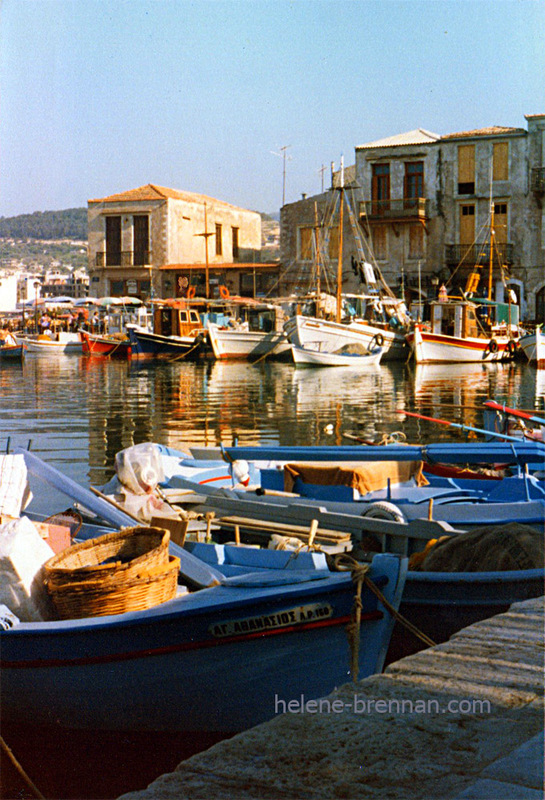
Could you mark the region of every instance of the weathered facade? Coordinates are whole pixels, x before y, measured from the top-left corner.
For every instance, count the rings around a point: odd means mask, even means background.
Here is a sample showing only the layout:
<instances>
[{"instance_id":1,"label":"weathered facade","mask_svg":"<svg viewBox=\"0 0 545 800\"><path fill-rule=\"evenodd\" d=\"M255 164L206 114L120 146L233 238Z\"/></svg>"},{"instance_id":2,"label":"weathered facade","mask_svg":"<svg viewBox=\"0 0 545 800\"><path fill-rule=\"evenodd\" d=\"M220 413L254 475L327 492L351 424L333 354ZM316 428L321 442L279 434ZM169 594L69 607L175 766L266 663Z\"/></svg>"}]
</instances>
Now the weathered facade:
<instances>
[{"instance_id":1,"label":"weathered facade","mask_svg":"<svg viewBox=\"0 0 545 800\"><path fill-rule=\"evenodd\" d=\"M483 273L492 260L497 299L503 299L500 278L502 270L521 300L525 318L545 321L545 243L543 230L545 185L545 115L527 116L528 128L493 127L442 136L420 129L355 147L355 177L346 193L355 205L362 232L371 245L374 257L385 279L395 291L404 291L407 299L434 295L443 281L456 288L465 288L471 272L478 263ZM281 257L295 272L310 263L309 252L302 247L306 228L319 218L337 190L333 188L326 193L285 206L282 210ZM343 291L354 291L360 285L353 261L359 258L350 226L345 218L343 273ZM494 213L494 247L490 250L491 209Z\"/></svg>"},{"instance_id":2,"label":"weathered facade","mask_svg":"<svg viewBox=\"0 0 545 800\"><path fill-rule=\"evenodd\" d=\"M203 195L175 190L149 184L139 188L107 197L88 201L90 295L135 296L145 299L179 297L191 295L218 297L221 286L230 293L251 296L266 293L269 285L277 281L278 265L261 263L261 218L258 214Z\"/></svg>"}]
</instances>

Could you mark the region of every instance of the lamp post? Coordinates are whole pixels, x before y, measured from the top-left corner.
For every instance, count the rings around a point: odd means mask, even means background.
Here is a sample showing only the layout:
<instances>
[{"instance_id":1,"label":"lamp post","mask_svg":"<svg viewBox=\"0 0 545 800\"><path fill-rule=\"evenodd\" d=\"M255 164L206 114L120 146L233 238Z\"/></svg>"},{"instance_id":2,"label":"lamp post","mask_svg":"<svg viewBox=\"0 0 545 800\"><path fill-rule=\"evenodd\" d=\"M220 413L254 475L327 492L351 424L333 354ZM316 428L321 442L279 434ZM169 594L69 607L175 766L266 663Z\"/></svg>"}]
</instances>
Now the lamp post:
<instances>
[{"instance_id":1,"label":"lamp post","mask_svg":"<svg viewBox=\"0 0 545 800\"><path fill-rule=\"evenodd\" d=\"M38 333L38 322L37 315L38 295L38 291L42 284L38 281L34 281L35 297L35 309L34 316L35 332Z\"/></svg>"}]
</instances>

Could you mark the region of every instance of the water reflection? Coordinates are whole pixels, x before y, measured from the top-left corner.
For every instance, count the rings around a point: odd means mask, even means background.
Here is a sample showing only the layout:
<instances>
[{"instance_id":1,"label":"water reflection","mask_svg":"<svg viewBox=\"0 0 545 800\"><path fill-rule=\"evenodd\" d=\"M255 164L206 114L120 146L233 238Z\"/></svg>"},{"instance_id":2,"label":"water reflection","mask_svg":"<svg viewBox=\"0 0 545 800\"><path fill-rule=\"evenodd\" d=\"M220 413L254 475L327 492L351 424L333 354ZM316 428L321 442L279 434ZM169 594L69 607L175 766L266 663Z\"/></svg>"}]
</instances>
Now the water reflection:
<instances>
[{"instance_id":1,"label":"water reflection","mask_svg":"<svg viewBox=\"0 0 545 800\"><path fill-rule=\"evenodd\" d=\"M287 445L350 444L351 435L373 442L394 431L403 430L410 442L458 438L459 430L402 416L397 412L406 410L478 427L482 425L481 403L488 398L543 413L545 402L545 371L523 364L413 365L393 362L365 372L339 369L296 369L291 365L264 361L257 364L212 362L192 365L183 361L161 362L113 360L66 356L26 358L23 365L12 365L0 371L0 448L9 435L13 445L25 446L31 438L33 451L85 485L104 483L112 474L114 457L117 451L141 441L156 441L178 448L238 441L245 444L276 443Z\"/></svg>"}]
</instances>

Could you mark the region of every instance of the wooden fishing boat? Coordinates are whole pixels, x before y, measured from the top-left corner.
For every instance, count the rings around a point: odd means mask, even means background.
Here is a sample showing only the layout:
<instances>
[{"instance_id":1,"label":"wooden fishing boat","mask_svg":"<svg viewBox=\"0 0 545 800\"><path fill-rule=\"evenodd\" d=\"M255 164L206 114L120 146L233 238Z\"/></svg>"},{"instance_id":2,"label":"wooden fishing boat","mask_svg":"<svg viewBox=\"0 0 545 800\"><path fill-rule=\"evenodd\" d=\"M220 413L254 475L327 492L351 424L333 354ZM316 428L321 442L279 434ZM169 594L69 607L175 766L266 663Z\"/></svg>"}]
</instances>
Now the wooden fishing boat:
<instances>
[{"instance_id":1,"label":"wooden fishing boat","mask_svg":"<svg viewBox=\"0 0 545 800\"><path fill-rule=\"evenodd\" d=\"M313 246L316 256L316 300L320 300L324 274L332 268L327 238L329 229L334 225L341 231L335 277L330 280L335 289L335 304L334 313L325 313L318 301L314 313L308 314L297 304L296 313L285 322L284 329L289 341L299 347L313 346L314 342L321 342L328 351L338 350L347 344L360 345L367 349L382 347L384 360L405 359L408 353L404 335L411 321L403 299L397 298L384 280L372 251L370 242L363 239L362 228L358 223L344 185L344 167L341 159L340 181L335 197L335 205L320 237L318 223L315 228ZM355 295L343 294L343 234L345 209L348 216L361 268L360 277L367 289L367 294Z\"/></svg>"},{"instance_id":2,"label":"wooden fishing boat","mask_svg":"<svg viewBox=\"0 0 545 800\"><path fill-rule=\"evenodd\" d=\"M296 366L307 367L341 367L359 369L365 369L379 366L384 350L378 347L366 352L350 351L354 346L349 346L338 351L331 352L321 346L319 341L315 346L309 345L302 347L291 344L293 360Z\"/></svg>"},{"instance_id":3,"label":"wooden fishing boat","mask_svg":"<svg viewBox=\"0 0 545 800\"><path fill-rule=\"evenodd\" d=\"M517 347L517 333L508 333L505 325L498 324L486 330L479 325L477 315L478 303L459 299L445 301L434 301L430 303L432 318L431 325L416 324L413 331L407 334L406 338L417 364L440 363L494 362L512 359ZM495 304L503 309L508 304Z\"/></svg>"},{"instance_id":4,"label":"wooden fishing boat","mask_svg":"<svg viewBox=\"0 0 545 800\"><path fill-rule=\"evenodd\" d=\"M0 339L0 361L12 362L13 361L22 361L23 349L22 344L17 342L16 338L12 334L8 334L5 338Z\"/></svg>"},{"instance_id":5,"label":"wooden fishing boat","mask_svg":"<svg viewBox=\"0 0 545 800\"><path fill-rule=\"evenodd\" d=\"M243 547L227 560L216 548L217 563L209 563L170 542L170 553L181 557L181 583L190 581L195 591L180 590L175 598L149 609L107 616L16 624L1 633L2 696L2 722L94 730L235 733L276 716L290 700L304 695L309 701L321 698L349 679L351 658L345 630L353 611L355 587L349 572L330 573L323 559L318 563L312 554L292 565L289 553L251 553ZM360 678L382 670L394 619L365 584L362 589L361 627L358 664ZM399 607L405 581L407 561L391 554L379 554L372 561L368 575L394 609ZM87 507L103 510L106 503L23 450L29 470L78 498ZM104 512L111 520L124 518L112 505Z\"/></svg>"},{"instance_id":6,"label":"wooden fishing boat","mask_svg":"<svg viewBox=\"0 0 545 800\"><path fill-rule=\"evenodd\" d=\"M206 332L197 307L193 307L188 301L174 300L170 302L163 301L154 308L153 319L153 330L149 330L140 326L131 325L127 326L131 347L132 356L159 358L178 356L195 356L202 350L201 346L206 336Z\"/></svg>"},{"instance_id":7,"label":"wooden fishing boat","mask_svg":"<svg viewBox=\"0 0 545 800\"><path fill-rule=\"evenodd\" d=\"M273 358L290 358L290 345L283 330L284 312L281 306L274 303L244 302L236 298L231 298L232 310L231 316L221 324L208 321L207 325L209 341L214 357L219 360L253 360L264 357Z\"/></svg>"},{"instance_id":8,"label":"wooden fishing boat","mask_svg":"<svg viewBox=\"0 0 545 800\"><path fill-rule=\"evenodd\" d=\"M519 346L530 363L535 363L538 368L545 368L545 337L542 331L541 327L536 327L535 331L521 336L519 342Z\"/></svg>"},{"instance_id":9,"label":"wooden fishing boat","mask_svg":"<svg viewBox=\"0 0 545 800\"><path fill-rule=\"evenodd\" d=\"M22 343L24 354L60 355L71 354L82 354L82 344L78 333L60 332L53 336L45 334L41 334L35 337L18 337L18 342Z\"/></svg>"},{"instance_id":10,"label":"wooden fishing boat","mask_svg":"<svg viewBox=\"0 0 545 800\"><path fill-rule=\"evenodd\" d=\"M124 338L120 335L93 334L82 329L79 333L81 340L83 353L86 355L115 357L126 358L131 356L131 344L129 338Z\"/></svg>"}]
</instances>

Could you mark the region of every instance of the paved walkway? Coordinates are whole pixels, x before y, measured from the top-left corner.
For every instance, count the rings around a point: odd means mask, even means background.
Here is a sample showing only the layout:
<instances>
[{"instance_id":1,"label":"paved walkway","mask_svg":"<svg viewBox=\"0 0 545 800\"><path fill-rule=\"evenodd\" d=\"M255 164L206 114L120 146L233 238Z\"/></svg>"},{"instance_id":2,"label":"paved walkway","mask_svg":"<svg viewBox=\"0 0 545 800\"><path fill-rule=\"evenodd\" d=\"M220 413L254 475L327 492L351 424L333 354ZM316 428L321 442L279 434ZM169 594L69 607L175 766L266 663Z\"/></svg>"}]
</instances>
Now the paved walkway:
<instances>
[{"instance_id":1,"label":"paved walkway","mask_svg":"<svg viewBox=\"0 0 545 800\"><path fill-rule=\"evenodd\" d=\"M391 664L384 674L341 687L320 703L319 714L302 702L298 712L287 713L219 744L181 763L174 772L159 777L147 789L123 795L123 800L324 800L334 798L389 800L446 800L452 798L468 800L531 800L543 797L543 767L544 597L513 605L508 612L463 629L448 642Z\"/></svg>"}]
</instances>

